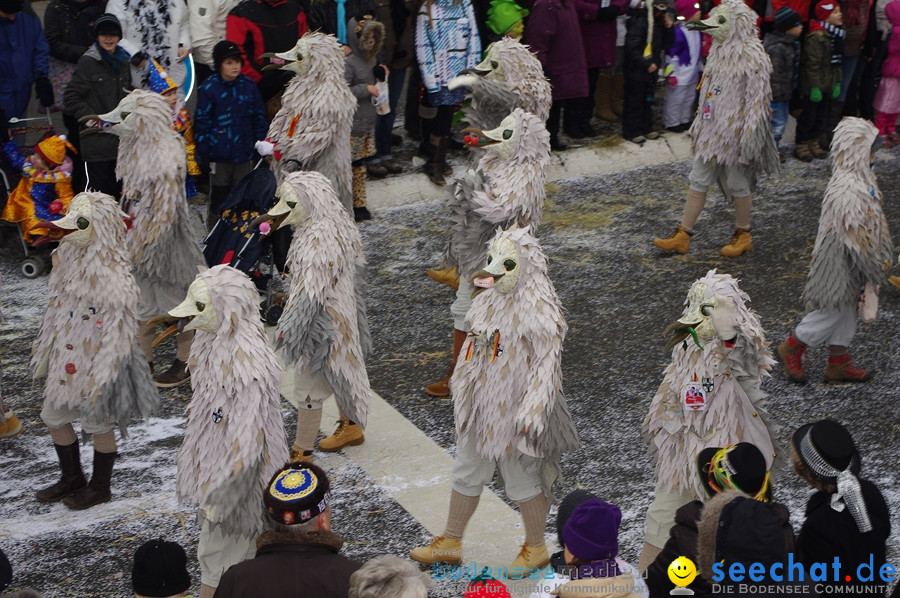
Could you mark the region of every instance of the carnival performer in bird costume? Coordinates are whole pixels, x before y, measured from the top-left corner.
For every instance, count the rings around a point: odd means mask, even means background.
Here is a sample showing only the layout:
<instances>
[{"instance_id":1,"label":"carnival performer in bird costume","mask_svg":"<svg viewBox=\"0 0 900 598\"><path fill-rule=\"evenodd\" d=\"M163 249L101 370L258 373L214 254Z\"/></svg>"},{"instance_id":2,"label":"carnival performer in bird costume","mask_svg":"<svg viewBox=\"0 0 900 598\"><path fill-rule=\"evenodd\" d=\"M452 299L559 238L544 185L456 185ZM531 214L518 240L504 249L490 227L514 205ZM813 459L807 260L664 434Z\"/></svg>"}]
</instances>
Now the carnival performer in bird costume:
<instances>
[{"instance_id":1,"label":"carnival performer in bird costume","mask_svg":"<svg viewBox=\"0 0 900 598\"><path fill-rule=\"evenodd\" d=\"M411 558L424 563L459 563L465 526L476 509L484 485L489 483L499 468L508 498L519 503L525 530L525 542L509 570L511 576L523 575L550 562L543 535L553 482L559 477L560 454L578 448L577 433L562 390L561 354L567 328L559 299L548 276L546 256L528 227L496 232L482 269L471 275L475 288L467 320L470 324L451 382L457 438L448 521L444 534L434 538L430 545L412 550Z\"/></svg>"},{"instance_id":2,"label":"carnival performer in bird costume","mask_svg":"<svg viewBox=\"0 0 900 598\"><path fill-rule=\"evenodd\" d=\"M286 52L265 54L261 57L276 58L285 62L281 65L268 64L264 69L278 68L296 73L287 86L281 100L282 106L271 123L266 140L257 142L257 150L262 156L275 155L276 166L284 160L293 159L299 161L303 169L321 172L330 180L341 203L353 217L350 134L357 103L344 78L344 56L336 37L312 31L302 36L294 47ZM279 183L283 179L280 168L275 168Z\"/></svg>"},{"instance_id":3,"label":"carnival performer in bird costume","mask_svg":"<svg viewBox=\"0 0 900 598\"><path fill-rule=\"evenodd\" d=\"M30 230L41 221L49 221L61 218L73 196L71 181L73 164L72 159L65 154L67 148L74 152L75 148L66 140L65 136L50 136L36 144L33 155L26 157L20 154L14 141L4 138L2 144L2 152L11 166L21 173L22 177L10 194L2 211L2 219L9 222L19 223L21 234L26 243L32 243L38 236ZM0 136L8 136L4 127L0 125Z\"/></svg>"},{"instance_id":4,"label":"carnival performer in bird costume","mask_svg":"<svg viewBox=\"0 0 900 598\"><path fill-rule=\"evenodd\" d=\"M664 379L651 403L649 412L643 423L643 432L649 441L651 456L655 462L656 488L647 515L646 535L639 569L644 570L655 558L665 544L674 521L675 511L689 501L707 496L697 472L697 453L710 446L721 446L749 441L761 450L769 470L778 455L773 430L767 423L763 409L766 395L761 389L761 383L774 362L767 345L763 328L757 315L747 307L750 297L741 290L733 277L710 270L704 277L694 282L689 290L682 315L666 329L664 335L675 332L664 350L672 350L672 360L664 373Z\"/></svg>"},{"instance_id":5,"label":"carnival performer in bird costume","mask_svg":"<svg viewBox=\"0 0 900 598\"><path fill-rule=\"evenodd\" d=\"M464 117L470 126L480 130L492 129L498 126L503 119L516 108L520 108L546 121L552 102L550 83L545 77L539 60L527 47L511 37L505 37L489 46L486 58L472 70L450 79L448 89L470 88L471 105L464 111Z\"/></svg>"},{"instance_id":6,"label":"carnival performer in bird costume","mask_svg":"<svg viewBox=\"0 0 900 598\"><path fill-rule=\"evenodd\" d=\"M873 303L871 318L877 305L876 288L884 282L892 256L892 242L883 209L883 199L872 166L875 152L882 144L877 130L868 120L848 116L835 129L832 144L833 168L822 205L819 226L806 287L802 298L808 311L789 338L778 346L777 351L785 372L791 380L803 383L807 380L802 361L807 346L829 345L829 357L825 372L825 382L864 382L870 379L871 373L853 365L847 349L855 334L860 298Z\"/></svg>"},{"instance_id":7,"label":"carnival performer in bird costume","mask_svg":"<svg viewBox=\"0 0 900 598\"><path fill-rule=\"evenodd\" d=\"M264 228L270 220L275 229L293 224L293 237L287 256L287 266L292 276L288 298L277 328L278 348L283 349L285 361L295 367L295 393L287 399L299 410L296 434L291 451L291 460L313 461L312 453L321 421L323 401L334 394L340 411L338 426L333 435L318 442L319 450L332 452L349 445L358 445L364 442L363 434L371 391L365 365L371 342L365 307L365 262L360 235L352 220L346 217L327 178L322 173L301 171L288 174L278 190L279 203L254 222Z\"/></svg>"},{"instance_id":8,"label":"carnival performer in bird costume","mask_svg":"<svg viewBox=\"0 0 900 598\"><path fill-rule=\"evenodd\" d=\"M126 243L126 225L113 197L100 193L80 193L72 201L64 218L39 225L47 232L48 239L61 241L55 252L58 262L50 273L48 306L33 346L31 362L36 377L46 377L41 418L47 426L53 440L62 471L61 481L36 493L37 501L48 503L61 500L70 508L80 510L111 500L110 482L117 449L114 430L116 421L123 436L132 417L147 417L160 401L148 367L137 343L139 290L134 277ZM81 469L79 447L72 422L80 418L83 433L93 435L94 451L93 474L88 484Z\"/></svg>"},{"instance_id":9,"label":"carnival performer in bird costume","mask_svg":"<svg viewBox=\"0 0 900 598\"><path fill-rule=\"evenodd\" d=\"M198 517L201 523L198 554L201 571L201 597L212 596L221 576L232 565L255 556L257 536L265 529L266 513L262 498L266 484L289 458L278 387L281 368L274 351L269 344L259 316L259 296L255 286L245 273L226 265L218 265L197 275L182 303L169 312L185 330L197 330L190 353L193 392L183 442L176 458L178 472L176 490L180 502L198 506Z\"/></svg>"},{"instance_id":10,"label":"carnival performer in bird costume","mask_svg":"<svg viewBox=\"0 0 900 598\"><path fill-rule=\"evenodd\" d=\"M179 134L172 130L172 112L162 95L136 89L123 99L113 111L103 115L86 117L112 125L101 129L120 137L116 170L117 177L123 181L123 195L134 226L128 235L128 246L141 296L140 316L141 320L140 343L146 359L152 366L155 325L148 320L164 314L182 301L199 268L206 265L190 221L190 216L185 194L186 156L185 143ZM189 377L186 367L193 332L178 334L176 359L169 369L154 379L159 387L172 387L187 381Z\"/></svg>"},{"instance_id":11,"label":"carnival performer in bird costume","mask_svg":"<svg viewBox=\"0 0 900 598\"><path fill-rule=\"evenodd\" d=\"M681 222L671 237L653 239L654 245L664 250L687 254L694 225L705 205L708 187L718 180L728 198L733 198L737 226L731 241L720 250L725 257L736 257L753 248L750 230L751 194L758 173L777 173L780 163L771 128L771 62L757 35L757 15L741 0L724 0L710 14L708 19L687 26L706 31L713 39L700 88L700 106L689 132L695 159L689 178L690 186Z\"/></svg>"},{"instance_id":12,"label":"carnival performer in bird costume","mask_svg":"<svg viewBox=\"0 0 900 598\"><path fill-rule=\"evenodd\" d=\"M466 317L472 299L471 275L482 266L487 242L491 239L497 227L508 227L514 224L522 226L530 225L535 231L542 220L544 202L546 195L544 169L550 157L549 135L542 119L519 108L505 118L496 129L475 132L481 145L486 148L478 164L456 183L453 196L450 200L451 235L446 258L449 267L457 267L460 277L455 300L451 307L454 324L453 354L451 363L444 378L427 386L425 392L431 396L444 397L450 394L449 382L468 329Z\"/></svg>"}]
</instances>

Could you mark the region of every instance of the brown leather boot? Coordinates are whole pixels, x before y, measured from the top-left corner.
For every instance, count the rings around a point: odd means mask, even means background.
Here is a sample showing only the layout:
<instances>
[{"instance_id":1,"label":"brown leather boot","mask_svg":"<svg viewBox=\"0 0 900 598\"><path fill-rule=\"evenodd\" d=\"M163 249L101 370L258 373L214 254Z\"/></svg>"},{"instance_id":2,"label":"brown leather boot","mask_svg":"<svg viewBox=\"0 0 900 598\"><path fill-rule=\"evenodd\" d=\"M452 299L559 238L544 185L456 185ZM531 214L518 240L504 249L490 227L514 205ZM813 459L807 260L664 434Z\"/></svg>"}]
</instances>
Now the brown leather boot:
<instances>
[{"instance_id":1,"label":"brown leather boot","mask_svg":"<svg viewBox=\"0 0 900 598\"><path fill-rule=\"evenodd\" d=\"M721 255L725 257L737 257L753 248L752 239L750 231L736 228L731 241L720 250Z\"/></svg>"},{"instance_id":2,"label":"brown leather boot","mask_svg":"<svg viewBox=\"0 0 900 598\"><path fill-rule=\"evenodd\" d=\"M111 498L111 477L117 453L101 453L94 450L93 472L91 480L87 486L64 499L63 503L69 508L75 510L84 510L101 503L108 502Z\"/></svg>"},{"instance_id":3,"label":"brown leather boot","mask_svg":"<svg viewBox=\"0 0 900 598\"><path fill-rule=\"evenodd\" d=\"M666 238L653 238L653 245L665 251L674 251L683 254L688 253L689 249L691 233L688 233L680 224L671 236Z\"/></svg>"},{"instance_id":4,"label":"brown leather boot","mask_svg":"<svg viewBox=\"0 0 900 598\"><path fill-rule=\"evenodd\" d=\"M809 148L809 141L797 141L795 147L794 154L796 158L802 161L807 162L812 162L814 158Z\"/></svg>"},{"instance_id":5,"label":"brown leather boot","mask_svg":"<svg viewBox=\"0 0 900 598\"><path fill-rule=\"evenodd\" d=\"M364 443L364 433L361 427L357 423L352 423L346 419L339 419L338 426L333 434L329 437L322 439L318 444L318 450L325 452L335 452L346 446L356 446Z\"/></svg>"},{"instance_id":6,"label":"brown leather boot","mask_svg":"<svg viewBox=\"0 0 900 598\"><path fill-rule=\"evenodd\" d=\"M466 332L454 329L453 348L452 360L444 378L434 383L428 385L425 389L426 394L437 397L446 397L450 396L449 382L454 370L459 354L467 336Z\"/></svg>"},{"instance_id":7,"label":"brown leather boot","mask_svg":"<svg viewBox=\"0 0 900 598\"><path fill-rule=\"evenodd\" d=\"M849 353L838 357L830 357L827 364L825 372L825 382L830 383L853 382L867 382L871 377L871 373L853 365Z\"/></svg>"},{"instance_id":8,"label":"brown leather boot","mask_svg":"<svg viewBox=\"0 0 900 598\"><path fill-rule=\"evenodd\" d=\"M46 503L56 502L86 487L87 483L80 464L80 452L78 440L70 445L54 445L59 461L62 472L62 476L58 482L47 488L37 491L36 498L39 502Z\"/></svg>"},{"instance_id":9,"label":"brown leather boot","mask_svg":"<svg viewBox=\"0 0 900 598\"><path fill-rule=\"evenodd\" d=\"M798 341L793 335L777 346L777 354L787 377L794 382L803 383L807 382L807 377L803 369L802 359L805 353L806 345Z\"/></svg>"},{"instance_id":10,"label":"brown leather boot","mask_svg":"<svg viewBox=\"0 0 900 598\"><path fill-rule=\"evenodd\" d=\"M160 388L169 388L177 386L190 380L190 374L187 370L186 366L186 362L176 359L169 369L154 378L155 385Z\"/></svg>"}]
</instances>

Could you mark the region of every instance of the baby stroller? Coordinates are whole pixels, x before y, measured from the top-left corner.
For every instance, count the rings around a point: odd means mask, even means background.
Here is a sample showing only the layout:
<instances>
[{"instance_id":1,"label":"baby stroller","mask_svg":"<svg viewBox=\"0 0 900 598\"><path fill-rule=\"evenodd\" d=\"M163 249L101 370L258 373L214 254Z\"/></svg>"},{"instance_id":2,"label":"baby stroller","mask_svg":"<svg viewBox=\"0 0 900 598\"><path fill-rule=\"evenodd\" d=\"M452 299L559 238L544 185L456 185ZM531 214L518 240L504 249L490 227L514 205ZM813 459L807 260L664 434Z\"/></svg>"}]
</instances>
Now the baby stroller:
<instances>
[{"instance_id":1,"label":"baby stroller","mask_svg":"<svg viewBox=\"0 0 900 598\"><path fill-rule=\"evenodd\" d=\"M14 227L23 249L24 258L20 264L20 271L26 278L33 279L40 275L50 267L49 253L56 244L45 245L40 249L35 249L25 241L21 233L18 223L0 220L0 224L10 229ZM52 134L53 127L49 112L46 117L28 118L24 119L14 118L8 119L10 137L20 136L23 141L26 135L33 133ZM0 154L0 213L6 206L7 200L18 184L22 174L11 165L5 157Z\"/></svg>"},{"instance_id":2,"label":"baby stroller","mask_svg":"<svg viewBox=\"0 0 900 598\"><path fill-rule=\"evenodd\" d=\"M269 168L256 168L238 182L220 207L219 219L204 240L204 255L209 266L225 263L248 274L264 297L260 307L262 319L269 325L276 325L283 310L284 293L277 292L277 286L281 279L279 273L284 270L287 249L292 235L288 229L282 229L265 236L261 235L258 228L250 225L257 216L266 212L277 203L275 175Z\"/></svg>"}]
</instances>

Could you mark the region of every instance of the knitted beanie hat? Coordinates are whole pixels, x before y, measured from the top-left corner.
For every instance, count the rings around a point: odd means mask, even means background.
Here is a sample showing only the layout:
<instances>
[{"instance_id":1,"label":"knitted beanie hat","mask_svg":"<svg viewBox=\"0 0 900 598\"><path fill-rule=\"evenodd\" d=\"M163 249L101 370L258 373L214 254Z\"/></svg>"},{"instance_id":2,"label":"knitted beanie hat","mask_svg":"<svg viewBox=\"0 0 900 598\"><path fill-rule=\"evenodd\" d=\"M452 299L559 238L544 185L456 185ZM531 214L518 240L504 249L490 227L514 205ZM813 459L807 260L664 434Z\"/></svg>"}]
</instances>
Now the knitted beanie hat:
<instances>
[{"instance_id":1,"label":"knitted beanie hat","mask_svg":"<svg viewBox=\"0 0 900 598\"><path fill-rule=\"evenodd\" d=\"M827 20L833 11L838 7L837 0L820 0L815 7L815 13L816 19L823 22Z\"/></svg>"},{"instance_id":2,"label":"knitted beanie hat","mask_svg":"<svg viewBox=\"0 0 900 598\"><path fill-rule=\"evenodd\" d=\"M557 511L557 517L556 526L558 538L558 545L564 546L563 532L565 525L575 509L581 504L592 498L598 498L595 494L587 490L581 489L576 489L564 497L561 501Z\"/></svg>"},{"instance_id":3,"label":"knitted beanie hat","mask_svg":"<svg viewBox=\"0 0 900 598\"><path fill-rule=\"evenodd\" d=\"M575 509L564 526L563 535L565 546L574 557L590 561L594 561L613 558L618 554L618 533L622 516L619 508L594 497L582 503Z\"/></svg>"},{"instance_id":4,"label":"knitted beanie hat","mask_svg":"<svg viewBox=\"0 0 900 598\"><path fill-rule=\"evenodd\" d=\"M50 136L39 143L35 148L35 153L39 155L47 164L51 169L55 169L64 162L66 155L66 149L71 148L74 152L74 147L67 141L65 136L60 135L58 136Z\"/></svg>"},{"instance_id":5,"label":"knitted beanie hat","mask_svg":"<svg viewBox=\"0 0 900 598\"><path fill-rule=\"evenodd\" d=\"M122 28L120 22L116 16L110 13L105 13L98 18L94 23L93 28L93 33L95 37L101 35L116 35L121 38L122 36Z\"/></svg>"},{"instance_id":6,"label":"knitted beanie hat","mask_svg":"<svg viewBox=\"0 0 900 598\"><path fill-rule=\"evenodd\" d=\"M327 476L323 470L312 464L299 462L290 464L275 474L267 486L264 496L264 501L268 514L274 521L287 525L301 524L311 520L324 512L328 507L330 486Z\"/></svg>"},{"instance_id":7,"label":"knitted beanie hat","mask_svg":"<svg viewBox=\"0 0 900 598\"><path fill-rule=\"evenodd\" d=\"M694 14L700 10L697 0L675 0L675 10L677 15L685 20L691 18Z\"/></svg>"},{"instance_id":8,"label":"knitted beanie hat","mask_svg":"<svg viewBox=\"0 0 900 598\"><path fill-rule=\"evenodd\" d=\"M187 559L185 551L179 544L162 540L152 540L142 545L135 553L132 574L132 585L134 592L142 596L153 597L166 597L178 594L189 589L191 584L191 578L187 570Z\"/></svg>"},{"instance_id":9,"label":"knitted beanie hat","mask_svg":"<svg viewBox=\"0 0 900 598\"><path fill-rule=\"evenodd\" d=\"M774 19L775 26L778 31L785 32L797 26L802 26L802 21L800 15L796 12L788 7L781 7L776 13Z\"/></svg>"},{"instance_id":10,"label":"knitted beanie hat","mask_svg":"<svg viewBox=\"0 0 900 598\"><path fill-rule=\"evenodd\" d=\"M149 84L150 90L156 93L162 94L177 88L177 86L159 62L151 58L149 69Z\"/></svg>"}]
</instances>

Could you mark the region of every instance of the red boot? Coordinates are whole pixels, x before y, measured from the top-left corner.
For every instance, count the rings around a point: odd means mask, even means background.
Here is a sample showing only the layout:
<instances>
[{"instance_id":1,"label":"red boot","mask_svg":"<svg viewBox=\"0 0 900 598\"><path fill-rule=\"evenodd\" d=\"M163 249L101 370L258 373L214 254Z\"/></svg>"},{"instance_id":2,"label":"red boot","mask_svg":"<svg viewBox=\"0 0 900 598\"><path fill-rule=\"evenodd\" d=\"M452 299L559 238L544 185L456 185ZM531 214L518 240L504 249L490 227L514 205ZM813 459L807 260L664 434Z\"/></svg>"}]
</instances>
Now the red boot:
<instances>
[{"instance_id":1,"label":"red boot","mask_svg":"<svg viewBox=\"0 0 900 598\"><path fill-rule=\"evenodd\" d=\"M830 357L825 372L825 381L828 383L853 382L867 382L871 377L871 373L857 367L851 363L851 358L848 353L838 357Z\"/></svg>"},{"instance_id":2,"label":"red boot","mask_svg":"<svg viewBox=\"0 0 900 598\"><path fill-rule=\"evenodd\" d=\"M802 359L805 353L806 346L791 335L788 339L781 343L777 348L777 353L787 377L794 382L803 383L807 382L807 377L803 370Z\"/></svg>"}]
</instances>

